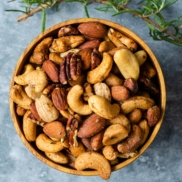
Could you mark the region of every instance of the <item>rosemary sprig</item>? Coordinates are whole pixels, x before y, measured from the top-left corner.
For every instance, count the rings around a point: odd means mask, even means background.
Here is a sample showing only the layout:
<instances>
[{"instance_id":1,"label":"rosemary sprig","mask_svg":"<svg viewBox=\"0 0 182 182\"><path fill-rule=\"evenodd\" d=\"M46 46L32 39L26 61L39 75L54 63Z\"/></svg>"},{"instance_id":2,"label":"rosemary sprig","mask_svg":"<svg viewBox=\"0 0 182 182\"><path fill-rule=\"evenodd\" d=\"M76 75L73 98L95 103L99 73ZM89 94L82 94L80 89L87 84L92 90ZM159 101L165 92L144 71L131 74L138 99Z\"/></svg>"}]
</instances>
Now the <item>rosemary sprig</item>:
<instances>
[{"instance_id":1,"label":"rosemary sprig","mask_svg":"<svg viewBox=\"0 0 182 182\"><path fill-rule=\"evenodd\" d=\"M181 16L174 20L166 20L162 13L163 10L168 8L179 0L140 0L142 1L136 5L140 6L134 9L129 8L129 5L135 1L130 0L21 0L20 2L21 6L20 7L24 9L17 10L15 9L7 10L5 11L19 12L24 13L18 17L17 22L25 20L36 13L42 10L42 31L46 30L45 29L46 19L46 10L55 6L57 7L63 2L80 2L83 6L85 11L86 17L89 17L89 14L87 6L91 3L96 2L100 2L101 6L95 9L106 12L112 12L114 16L125 13L130 13L145 21L149 29L149 33L151 37L155 40L164 40L179 46L182 46L182 16ZM7 2L14 2L17 0L10 0Z\"/></svg>"},{"instance_id":2,"label":"rosemary sprig","mask_svg":"<svg viewBox=\"0 0 182 182\"><path fill-rule=\"evenodd\" d=\"M168 8L174 4L178 0L168 0L170 1L162 0L143 0L140 2L143 5L136 9L130 9L125 6L127 5L121 4L118 7L120 0L111 0L102 6L96 9L101 11L105 11L113 9L116 12L112 15L116 15L126 13L131 13L136 16L144 20L148 26L149 28L149 33L152 38L159 41L164 40L171 43L175 44L179 46L182 46L182 16L179 17L175 20L167 21L163 15L162 14L162 10ZM115 4L112 3L115 2ZM114 4L114 9L113 7Z\"/></svg>"}]
</instances>

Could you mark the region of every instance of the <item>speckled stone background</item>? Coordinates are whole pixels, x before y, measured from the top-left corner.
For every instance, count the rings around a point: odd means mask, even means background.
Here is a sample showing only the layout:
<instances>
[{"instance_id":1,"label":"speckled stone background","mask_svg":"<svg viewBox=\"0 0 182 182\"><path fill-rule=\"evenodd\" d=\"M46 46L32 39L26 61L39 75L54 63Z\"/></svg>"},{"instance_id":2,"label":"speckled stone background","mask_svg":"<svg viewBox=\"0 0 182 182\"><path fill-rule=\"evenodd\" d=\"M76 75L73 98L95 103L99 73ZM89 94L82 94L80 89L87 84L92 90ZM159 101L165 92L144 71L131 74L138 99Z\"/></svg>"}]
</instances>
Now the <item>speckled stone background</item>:
<instances>
[{"instance_id":1,"label":"speckled stone background","mask_svg":"<svg viewBox=\"0 0 182 182\"><path fill-rule=\"evenodd\" d=\"M178 182L182 181L182 48L162 41L162 42L153 41L149 35L147 26L143 21L128 14L113 17L110 13L102 13L95 10L98 4L94 3L89 6L90 17L102 18L114 21L127 27L144 39L154 52L160 63L165 77L167 90L167 107L164 121L158 135L152 144L144 154L134 162L128 166L118 171L113 172L109 180L111 182L121 181L128 182ZM16 23L16 17L21 13L9 13L4 11L7 9L14 9L19 8L17 3L7 3L8 0L4 0L0 2L0 182L7 182L58 182L62 181L67 182L86 182L103 181L99 176L93 177L85 177L70 175L60 172L47 166L33 156L22 143L14 128L10 115L8 98L10 81L14 68L19 57L25 48L30 42L34 38L41 32L41 13L37 13L26 22ZM48 10L47 23L46 28L62 21L74 18L85 17L84 10L82 6L78 3L64 3L59 7L59 12L55 13L55 10ZM165 16L170 19L175 18L181 14L182 8L182 1L178 1L168 10L164 11Z\"/></svg>"}]
</instances>

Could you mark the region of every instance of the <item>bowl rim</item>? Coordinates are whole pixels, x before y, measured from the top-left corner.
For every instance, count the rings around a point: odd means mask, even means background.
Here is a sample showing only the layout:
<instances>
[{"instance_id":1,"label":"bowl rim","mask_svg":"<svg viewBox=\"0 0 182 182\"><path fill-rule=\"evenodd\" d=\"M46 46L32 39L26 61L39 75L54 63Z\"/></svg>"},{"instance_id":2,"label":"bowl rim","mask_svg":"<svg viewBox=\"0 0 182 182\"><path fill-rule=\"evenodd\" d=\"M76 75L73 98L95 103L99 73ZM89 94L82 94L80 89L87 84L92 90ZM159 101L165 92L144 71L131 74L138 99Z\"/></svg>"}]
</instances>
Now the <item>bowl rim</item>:
<instances>
[{"instance_id":1,"label":"bowl rim","mask_svg":"<svg viewBox=\"0 0 182 182\"><path fill-rule=\"evenodd\" d=\"M95 18L74 18L76 19L67 20L54 25L47 29L42 33L41 33L30 42L20 56L18 60L11 78L12 78L10 84L10 89L15 85L13 78L23 69L20 67L21 61L26 62L25 56L30 54L31 50L43 39L53 32L58 30L62 27L69 24L77 24L86 22L91 21L98 22L102 23L119 31L124 33L126 36L131 37L135 40L140 47L146 51L150 58L158 74L158 80L160 80L159 84L160 90L160 99L161 113L161 117L159 121L155 126L149 138L146 142L141 148L136 156L125 160L125 161L111 167L113 172L127 166L133 162L147 150L154 140L162 124L164 117L166 106L166 88L163 73L160 65L156 57L153 52L143 39L141 38L135 33L129 29L122 25L105 19ZM10 114L16 131L18 134L21 140L28 149L34 156L47 165L53 168L66 173L70 174L86 176L92 176L99 175L97 171L88 170L82 171L78 171L53 162L43 155L37 152L31 144L26 139L19 125L18 118L15 112L15 105L11 98L9 97Z\"/></svg>"}]
</instances>

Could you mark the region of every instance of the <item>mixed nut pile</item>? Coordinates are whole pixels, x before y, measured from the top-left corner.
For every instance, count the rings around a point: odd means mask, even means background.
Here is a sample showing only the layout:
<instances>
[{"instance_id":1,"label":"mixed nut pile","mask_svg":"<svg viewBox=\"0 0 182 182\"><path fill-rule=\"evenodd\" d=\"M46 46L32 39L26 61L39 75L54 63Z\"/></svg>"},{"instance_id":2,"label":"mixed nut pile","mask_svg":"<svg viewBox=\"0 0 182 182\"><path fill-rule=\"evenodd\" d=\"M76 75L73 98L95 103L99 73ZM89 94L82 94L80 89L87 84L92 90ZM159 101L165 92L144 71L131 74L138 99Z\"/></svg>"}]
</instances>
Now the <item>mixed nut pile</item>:
<instances>
[{"instance_id":1,"label":"mixed nut pile","mask_svg":"<svg viewBox=\"0 0 182 182\"><path fill-rule=\"evenodd\" d=\"M103 179L109 179L111 172L111 166L120 163L126 159L137 155L138 151L148 138L153 127L160 120L160 111L159 102L160 92L158 87L157 74L145 51L139 47L135 41L112 28L98 22L88 22L86 23L74 24L62 27L57 33L56 37L46 37L37 45L20 75L15 76L14 80L15 84L10 91L10 97L16 104L16 113L23 119L22 124L24 135L29 142L35 142L36 146L39 150L44 152L49 159L55 162L77 170L92 169L97 170Z\"/></svg>"}]
</instances>

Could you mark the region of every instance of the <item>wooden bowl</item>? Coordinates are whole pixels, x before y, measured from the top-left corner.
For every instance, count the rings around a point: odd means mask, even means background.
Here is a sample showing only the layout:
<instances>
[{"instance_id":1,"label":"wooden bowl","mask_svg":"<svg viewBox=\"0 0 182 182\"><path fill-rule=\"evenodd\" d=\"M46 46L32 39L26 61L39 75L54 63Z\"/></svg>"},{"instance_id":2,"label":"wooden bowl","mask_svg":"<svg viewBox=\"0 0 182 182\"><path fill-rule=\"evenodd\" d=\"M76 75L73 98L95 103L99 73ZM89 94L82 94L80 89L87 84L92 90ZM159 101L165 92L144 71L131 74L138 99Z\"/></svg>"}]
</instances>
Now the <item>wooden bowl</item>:
<instances>
[{"instance_id":1,"label":"wooden bowl","mask_svg":"<svg viewBox=\"0 0 182 182\"><path fill-rule=\"evenodd\" d=\"M37 36L26 48L20 57L15 68L14 72L12 76L11 87L15 84L14 81L14 77L22 72L23 67L26 63L33 51L35 47L40 41L49 36L57 35L58 30L62 27L66 25L75 24L91 21L99 22L115 29L119 31L127 36L132 38L133 40L137 42L139 46L147 52L148 56L151 61L157 72L158 81L159 85L160 92L159 105L161 109L161 117L159 121L155 126L152 131L150 136L146 142L139 150L137 156L127 159L120 163L116 165L112 166L112 171L118 170L130 164L134 161L141 155L143 154L145 150L149 147L155 138L161 126L163 120L166 104L166 92L165 83L162 71L158 61L152 51L146 43L141 38L131 31L123 26L107 20L90 18L81 18L79 19L75 19L62 22L51 27L42 33ZM78 171L70 167L63 165L58 164L48 159L41 151L36 148L35 144L27 141L22 130L22 120L16 113L15 108L15 104L10 97L10 110L14 126L18 134L22 141L32 154L47 165L60 171L71 174L86 176L91 176L98 175L98 172L93 170Z\"/></svg>"}]
</instances>

